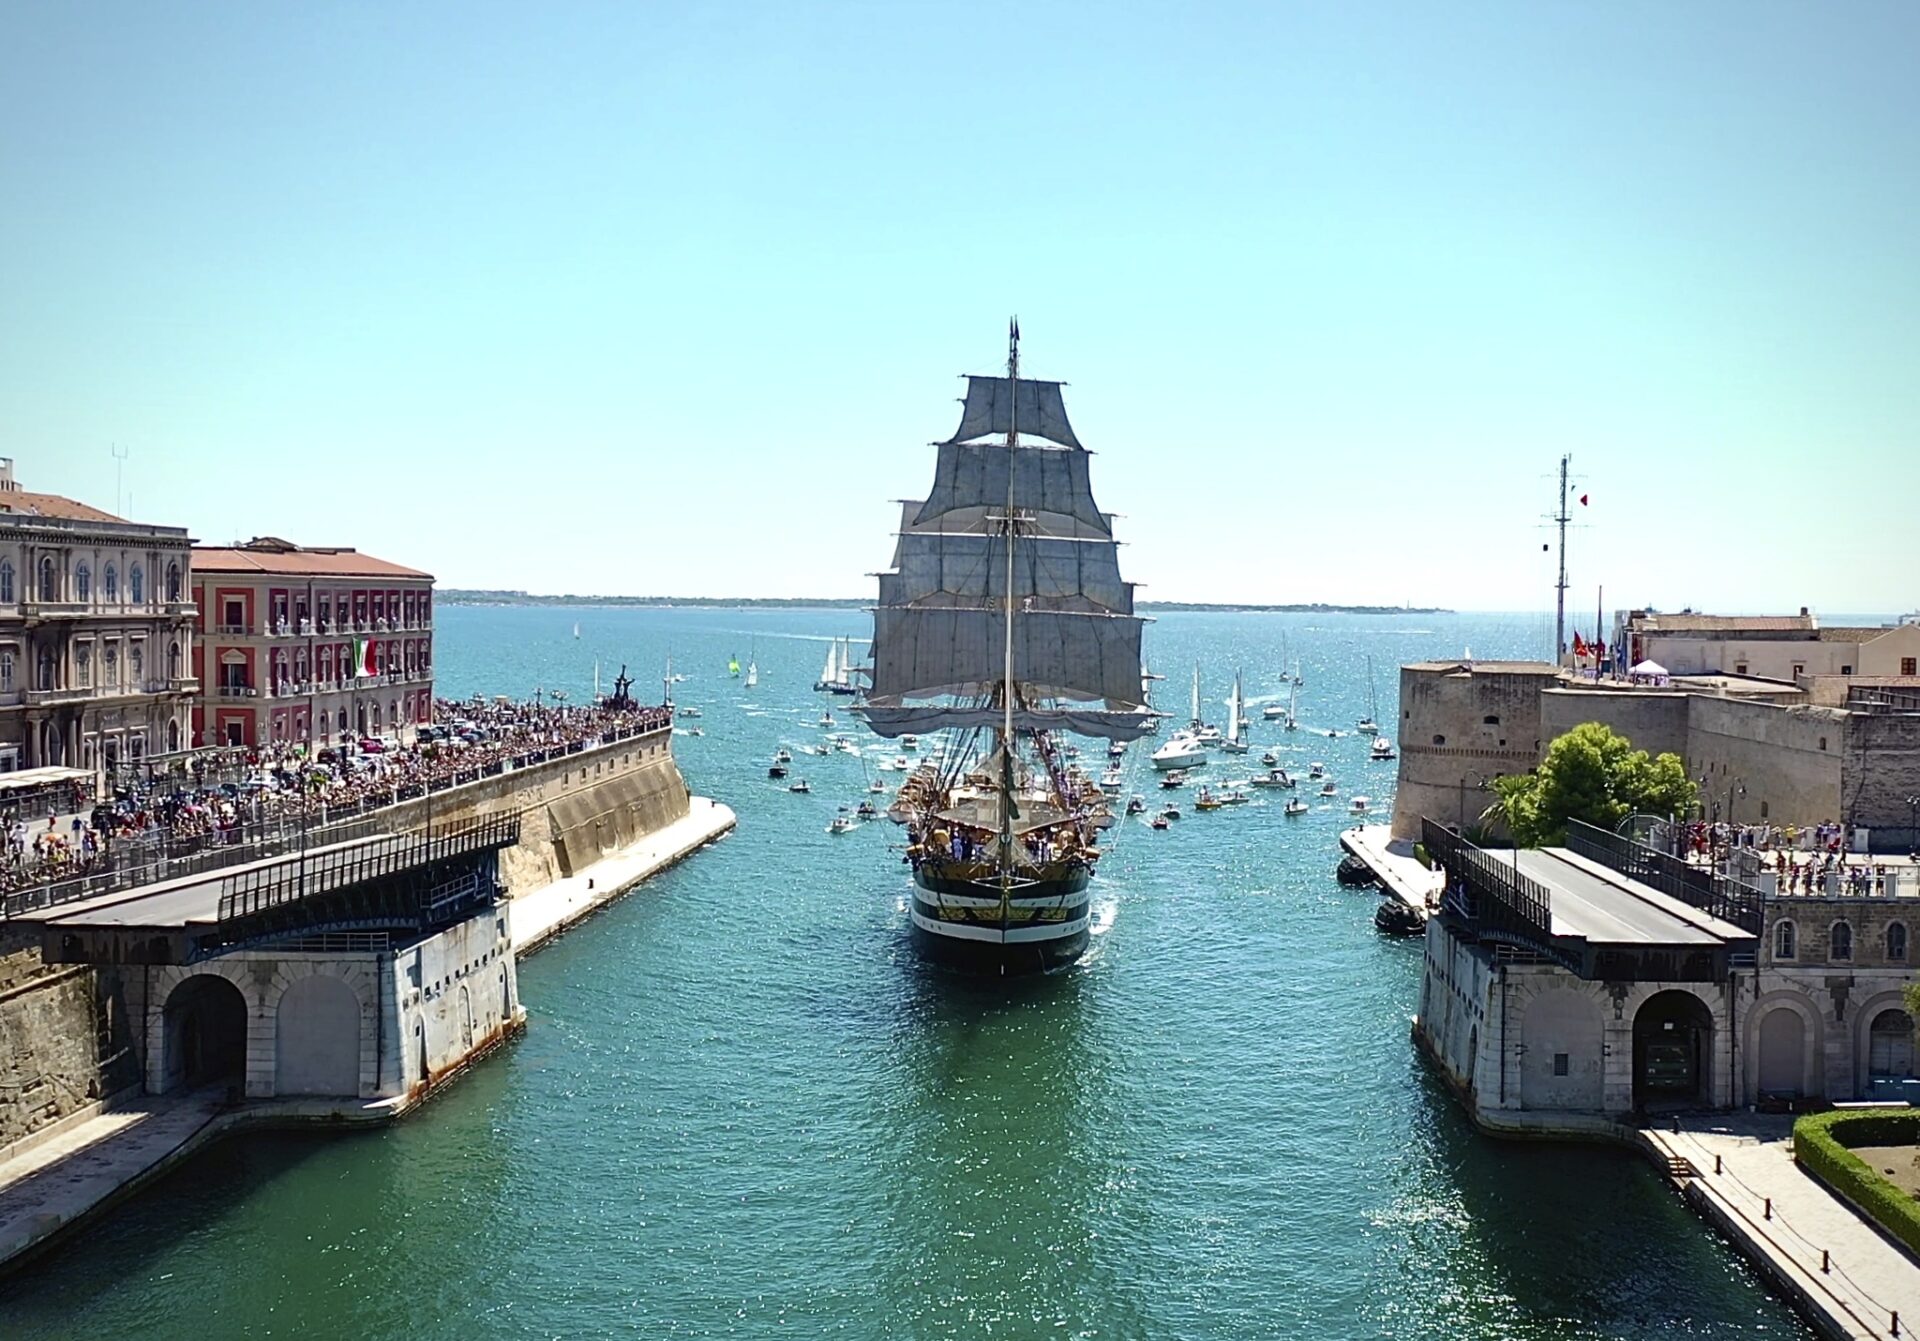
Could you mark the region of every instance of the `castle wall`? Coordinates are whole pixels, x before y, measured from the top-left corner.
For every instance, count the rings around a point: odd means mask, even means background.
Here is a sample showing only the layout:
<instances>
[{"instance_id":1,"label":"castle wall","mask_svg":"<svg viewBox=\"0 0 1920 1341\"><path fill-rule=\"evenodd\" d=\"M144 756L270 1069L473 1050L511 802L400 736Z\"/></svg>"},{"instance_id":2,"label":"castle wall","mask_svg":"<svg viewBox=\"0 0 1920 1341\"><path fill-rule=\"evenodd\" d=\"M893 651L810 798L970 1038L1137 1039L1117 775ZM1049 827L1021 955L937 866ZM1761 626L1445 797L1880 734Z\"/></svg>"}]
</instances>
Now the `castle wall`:
<instances>
[{"instance_id":1,"label":"castle wall","mask_svg":"<svg viewBox=\"0 0 1920 1341\"><path fill-rule=\"evenodd\" d=\"M1686 758L1689 729L1689 695L1680 692L1658 693L1646 691L1554 688L1543 691L1541 715L1542 757L1546 746L1573 727L1589 722L1602 722L1629 739L1635 747L1656 755L1667 751Z\"/></svg>"},{"instance_id":2,"label":"castle wall","mask_svg":"<svg viewBox=\"0 0 1920 1341\"><path fill-rule=\"evenodd\" d=\"M1480 787L1485 778L1532 769L1544 745L1539 687L1551 679L1538 673L1514 673L1454 667L1434 668L1417 666L1401 667L1398 780L1393 817L1395 838L1418 838L1422 814L1453 824L1472 823L1491 799Z\"/></svg>"},{"instance_id":3,"label":"castle wall","mask_svg":"<svg viewBox=\"0 0 1920 1341\"><path fill-rule=\"evenodd\" d=\"M1698 695L1691 696L1687 758L1689 776L1705 777L1701 798L1711 816L1717 807L1722 820L1804 825L1842 819L1842 755L1849 715L1826 709L1803 707L1787 708ZM1728 814L1729 790L1744 786L1744 795L1734 789Z\"/></svg>"},{"instance_id":4,"label":"castle wall","mask_svg":"<svg viewBox=\"0 0 1920 1341\"><path fill-rule=\"evenodd\" d=\"M139 1081L140 1073L128 1008L118 972L42 965L36 932L0 938L0 1147L7 1146Z\"/></svg>"}]
</instances>

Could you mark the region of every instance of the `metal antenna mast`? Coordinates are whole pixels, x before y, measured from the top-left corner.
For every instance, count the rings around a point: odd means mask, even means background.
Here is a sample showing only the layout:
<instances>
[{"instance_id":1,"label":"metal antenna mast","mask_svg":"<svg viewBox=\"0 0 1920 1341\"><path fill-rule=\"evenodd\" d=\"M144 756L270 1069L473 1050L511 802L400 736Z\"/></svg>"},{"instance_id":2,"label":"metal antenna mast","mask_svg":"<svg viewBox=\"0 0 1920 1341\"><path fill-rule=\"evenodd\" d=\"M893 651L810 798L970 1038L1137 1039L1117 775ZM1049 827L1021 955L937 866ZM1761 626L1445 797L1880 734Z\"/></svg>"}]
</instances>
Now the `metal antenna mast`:
<instances>
[{"instance_id":1,"label":"metal antenna mast","mask_svg":"<svg viewBox=\"0 0 1920 1341\"><path fill-rule=\"evenodd\" d=\"M1568 508L1570 454L1563 454L1559 471L1559 507L1552 520L1557 523L1559 539L1558 574L1556 585L1556 620L1555 665L1559 665L1567 648L1564 634L1566 594L1568 587L1566 556L1566 543L1567 527L1571 519Z\"/></svg>"},{"instance_id":2,"label":"metal antenna mast","mask_svg":"<svg viewBox=\"0 0 1920 1341\"><path fill-rule=\"evenodd\" d=\"M125 516L122 492L123 471L124 463L129 455L129 450L116 443L111 446L110 451L116 462L116 486L115 509L116 515Z\"/></svg>"}]
</instances>

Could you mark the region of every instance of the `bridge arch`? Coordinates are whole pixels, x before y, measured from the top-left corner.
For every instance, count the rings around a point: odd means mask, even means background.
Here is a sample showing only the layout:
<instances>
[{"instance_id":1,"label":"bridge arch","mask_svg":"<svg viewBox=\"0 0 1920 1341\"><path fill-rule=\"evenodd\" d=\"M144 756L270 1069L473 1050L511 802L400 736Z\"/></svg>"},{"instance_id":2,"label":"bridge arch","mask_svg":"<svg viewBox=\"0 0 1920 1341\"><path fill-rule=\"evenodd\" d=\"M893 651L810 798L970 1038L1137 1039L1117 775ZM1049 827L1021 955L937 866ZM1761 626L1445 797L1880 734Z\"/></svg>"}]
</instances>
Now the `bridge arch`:
<instances>
[{"instance_id":1,"label":"bridge arch","mask_svg":"<svg viewBox=\"0 0 1920 1341\"><path fill-rule=\"evenodd\" d=\"M248 1003L240 987L218 973L192 973L178 982L166 996L161 1013L163 1052L160 1091L223 1081L240 1084L244 1079L247 1061Z\"/></svg>"}]
</instances>

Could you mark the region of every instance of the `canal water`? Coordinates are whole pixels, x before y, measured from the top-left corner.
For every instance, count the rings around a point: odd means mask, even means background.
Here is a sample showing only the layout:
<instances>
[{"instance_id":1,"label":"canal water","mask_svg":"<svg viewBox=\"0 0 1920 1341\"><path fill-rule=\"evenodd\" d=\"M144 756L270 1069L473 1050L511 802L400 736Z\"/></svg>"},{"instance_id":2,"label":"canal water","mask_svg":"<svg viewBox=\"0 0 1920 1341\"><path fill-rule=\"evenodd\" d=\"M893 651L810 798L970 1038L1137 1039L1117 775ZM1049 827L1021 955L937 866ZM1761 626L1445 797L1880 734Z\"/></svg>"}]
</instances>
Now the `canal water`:
<instances>
[{"instance_id":1,"label":"canal water","mask_svg":"<svg viewBox=\"0 0 1920 1341\"><path fill-rule=\"evenodd\" d=\"M478 1338L638 1336L1646 1338L1810 1335L1635 1157L1609 1149L1496 1143L1475 1135L1409 1045L1420 947L1375 933L1372 898L1331 879L1349 796L1390 807L1394 765L1366 762L1367 657L1376 664L1380 721L1392 730L1398 663L1418 657L1535 655L1547 640L1538 617L1168 614L1148 631L1161 704L1183 714L1194 661L1215 721L1238 666L1254 699L1256 750L1275 744L1292 769L1323 759L1342 796L1290 821L1275 801L1185 818L1166 833L1127 823L1111 832L1093 951L1077 970L1039 981L969 982L928 971L908 946L897 829L883 822L834 838L826 824L893 750L868 736L864 755L808 756L825 699L812 693L831 634L865 632L854 611L440 609L438 646L442 692L590 695L596 658L607 682L625 660L653 699L667 655L688 675L674 696L705 714L676 745L691 786L736 807L738 831L521 965L529 1032L409 1120L377 1134L248 1136L218 1146L0 1285L0 1336ZM1348 735L1285 734L1257 713L1297 657L1302 725ZM815 794L794 796L765 777L769 755L786 743ZM728 654L759 664L757 690L726 677ZM1144 751L1135 750L1132 790L1148 791ZM1253 759L1208 770L1244 777Z\"/></svg>"}]
</instances>

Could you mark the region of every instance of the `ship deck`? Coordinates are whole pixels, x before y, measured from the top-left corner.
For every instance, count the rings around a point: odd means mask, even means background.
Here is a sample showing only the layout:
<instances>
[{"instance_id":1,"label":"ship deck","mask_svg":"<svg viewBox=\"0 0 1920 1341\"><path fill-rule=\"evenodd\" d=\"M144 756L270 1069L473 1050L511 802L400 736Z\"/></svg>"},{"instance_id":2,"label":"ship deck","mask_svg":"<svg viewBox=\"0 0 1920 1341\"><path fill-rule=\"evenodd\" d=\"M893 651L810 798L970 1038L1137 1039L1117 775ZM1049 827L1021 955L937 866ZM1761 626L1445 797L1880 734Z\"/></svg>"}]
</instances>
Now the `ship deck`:
<instances>
[{"instance_id":1,"label":"ship deck","mask_svg":"<svg viewBox=\"0 0 1920 1341\"><path fill-rule=\"evenodd\" d=\"M999 800L995 797L962 797L936 812L934 817L942 822L998 832L1000 824ZM1068 823L1071 816L1056 803L1029 797L1019 797L1016 802L1019 812L1012 825L1015 836Z\"/></svg>"}]
</instances>

